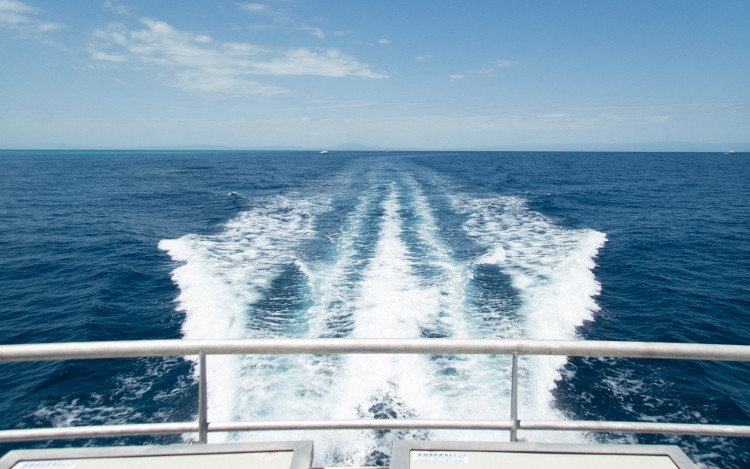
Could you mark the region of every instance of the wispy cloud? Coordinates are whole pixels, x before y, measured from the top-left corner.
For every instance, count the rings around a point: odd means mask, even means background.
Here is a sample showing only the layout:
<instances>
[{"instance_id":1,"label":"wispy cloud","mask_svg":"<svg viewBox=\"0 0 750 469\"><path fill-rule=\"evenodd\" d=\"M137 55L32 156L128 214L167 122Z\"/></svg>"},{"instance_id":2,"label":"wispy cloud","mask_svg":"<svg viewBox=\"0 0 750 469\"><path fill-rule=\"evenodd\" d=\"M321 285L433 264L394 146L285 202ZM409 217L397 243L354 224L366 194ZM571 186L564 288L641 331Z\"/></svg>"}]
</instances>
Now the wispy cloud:
<instances>
[{"instance_id":1,"label":"wispy cloud","mask_svg":"<svg viewBox=\"0 0 750 469\"><path fill-rule=\"evenodd\" d=\"M265 4L257 3L236 3L240 8L246 11L256 13L262 13L269 12L270 10L269 6Z\"/></svg>"},{"instance_id":2,"label":"wispy cloud","mask_svg":"<svg viewBox=\"0 0 750 469\"><path fill-rule=\"evenodd\" d=\"M126 6L122 5L113 4L112 2L108 1L107 0L104 4L105 8L117 14L124 15L129 14L130 12L130 8Z\"/></svg>"},{"instance_id":3,"label":"wispy cloud","mask_svg":"<svg viewBox=\"0 0 750 469\"><path fill-rule=\"evenodd\" d=\"M302 103L306 109L329 109L352 108L372 107L380 104L376 101L358 100L344 100L333 98L315 99L304 101Z\"/></svg>"},{"instance_id":4,"label":"wispy cloud","mask_svg":"<svg viewBox=\"0 0 750 469\"><path fill-rule=\"evenodd\" d=\"M415 57L415 60L419 62L426 62L432 58L432 55L420 55Z\"/></svg>"},{"instance_id":5,"label":"wispy cloud","mask_svg":"<svg viewBox=\"0 0 750 469\"><path fill-rule=\"evenodd\" d=\"M461 79L466 77L469 75L474 75L487 74L492 73L503 67L509 67L513 65L512 61L505 59L501 60L497 60L484 67L479 68L470 70L466 72L453 74L449 75L449 79Z\"/></svg>"},{"instance_id":6,"label":"wispy cloud","mask_svg":"<svg viewBox=\"0 0 750 469\"><path fill-rule=\"evenodd\" d=\"M659 124L663 124L668 122L670 118L669 116L665 115L659 115L655 116L652 116L647 119L652 123Z\"/></svg>"},{"instance_id":7,"label":"wispy cloud","mask_svg":"<svg viewBox=\"0 0 750 469\"><path fill-rule=\"evenodd\" d=\"M381 44L388 44L391 42L387 39L384 38L377 41Z\"/></svg>"},{"instance_id":8,"label":"wispy cloud","mask_svg":"<svg viewBox=\"0 0 750 469\"><path fill-rule=\"evenodd\" d=\"M304 27L300 27L301 30L308 31L315 36L319 38L325 38L326 36L324 32L321 29L307 26L302 26Z\"/></svg>"},{"instance_id":9,"label":"wispy cloud","mask_svg":"<svg viewBox=\"0 0 750 469\"><path fill-rule=\"evenodd\" d=\"M7 26L15 26L30 23L30 15L38 13L38 10L26 4L16 0L0 0L0 24Z\"/></svg>"},{"instance_id":10,"label":"wispy cloud","mask_svg":"<svg viewBox=\"0 0 750 469\"><path fill-rule=\"evenodd\" d=\"M283 2L277 2L272 5L271 4L251 2L235 2L235 5L244 12L250 13L255 19L261 19L269 24L255 24L250 26L250 29L257 30L273 30L279 28L293 30L307 30L318 37L325 37L324 32L317 28L311 28L294 18L284 7Z\"/></svg>"},{"instance_id":11,"label":"wispy cloud","mask_svg":"<svg viewBox=\"0 0 750 469\"><path fill-rule=\"evenodd\" d=\"M17 30L23 33L41 33L64 29L64 25L58 23L38 21L33 15L39 14L40 10L18 0L0 0L0 27Z\"/></svg>"},{"instance_id":12,"label":"wispy cloud","mask_svg":"<svg viewBox=\"0 0 750 469\"><path fill-rule=\"evenodd\" d=\"M144 29L130 30L120 23L112 23L105 29L95 30L89 51L94 59L115 64L128 64L134 67L148 66L156 69L168 85L189 91L220 94L259 95L272 95L287 92L283 88L250 80L248 76L259 75L291 76L310 75L333 77L386 78L387 74L376 72L338 49L314 51L307 48L285 49L268 48L248 43L223 42L215 41L211 37L177 29L164 22L149 18L142 18Z\"/></svg>"},{"instance_id":13,"label":"wispy cloud","mask_svg":"<svg viewBox=\"0 0 750 469\"><path fill-rule=\"evenodd\" d=\"M56 31L61 30L66 28L63 24L51 22L38 22L36 25L36 31L41 33L45 32Z\"/></svg>"},{"instance_id":14,"label":"wispy cloud","mask_svg":"<svg viewBox=\"0 0 750 469\"><path fill-rule=\"evenodd\" d=\"M255 14L262 14L265 20L270 20L270 24L254 25L250 26L251 29L260 30L269 30L279 28L290 30L297 30L306 31L318 38L322 39L326 37L326 33L321 29L317 27L310 26L297 19L287 11L278 2L272 6L264 3L238 2L235 3L241 10ZM338 36L344 33L333 33Z\"/></svg>"}]
</instances>

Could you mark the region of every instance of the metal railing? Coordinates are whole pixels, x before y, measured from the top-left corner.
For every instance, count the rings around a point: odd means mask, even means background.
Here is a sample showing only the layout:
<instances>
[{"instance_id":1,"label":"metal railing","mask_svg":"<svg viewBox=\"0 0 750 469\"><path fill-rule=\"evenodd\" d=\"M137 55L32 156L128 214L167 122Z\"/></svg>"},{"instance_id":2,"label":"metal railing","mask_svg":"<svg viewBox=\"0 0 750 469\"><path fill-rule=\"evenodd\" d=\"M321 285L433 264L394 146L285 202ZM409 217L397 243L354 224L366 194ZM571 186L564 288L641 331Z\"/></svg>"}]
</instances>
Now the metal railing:
<instances>
[{"instance_id":1,"label":"metal railing","mask_svg":"<svg viewBox=\"0 0 750 469\"><path fill-rule=\"evenodd\" d=\"M198 433L198 442L207 443L207 432L230 432L268 430L414 429L506 430L510 432L510 441L516 441L518 430L543 430L700 435L735 437L750 437L750 426L643 422L518 420L518 355L542 355L731 361L750 362L750 346L627 342L519 340L408 339L254 339L250 340L169 340L12 345L0 346L0 363L34 361L198 355L199 399L198 418L196 422L133 424L5 430L0 432L0 443L43 440L169 434ZM510 419L505 421L388 419L276 421L232 422L208 422L206 355L250 355L268 355L297 354L433 354L512 355Z\"/></svg>"}]
</instances>

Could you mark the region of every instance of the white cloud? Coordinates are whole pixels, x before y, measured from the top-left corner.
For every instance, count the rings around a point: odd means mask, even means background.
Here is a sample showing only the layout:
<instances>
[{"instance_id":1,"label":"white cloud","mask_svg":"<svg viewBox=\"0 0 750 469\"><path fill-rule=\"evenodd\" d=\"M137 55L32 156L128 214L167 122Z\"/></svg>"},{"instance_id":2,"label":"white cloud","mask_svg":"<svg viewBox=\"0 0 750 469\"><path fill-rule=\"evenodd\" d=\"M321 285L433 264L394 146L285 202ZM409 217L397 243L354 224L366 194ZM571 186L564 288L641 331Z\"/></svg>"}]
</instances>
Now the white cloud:
<instances>
[{"instance_id":1,"label":"white cloud","mask_svg":"<svg viewBox=\"0 0 750 469\"><path fill-rule=\"evenodd\" d=\"M17 27L31 21L29 15L37 14L38 10L22 2L15 0L0 0L0 25L3 25L7 27Z\"/></svg>"},{"instance_id":2,"label":"white cloud","mask_svg":"<svg viewBox=\"0 0 750 469\"><path fill-rule=\"evenodd\" d=\"M466 77L468 75L472 75L487 74L495 72L499 68L504 67L508 67L512 65L512 61L505 59L501 60L497 60L493 62L488 66L476 69L470 70L461 74L454 74L449 77L453 79L458 79Z\"/></svg>"},{"instance_id":3,"label":"white cloud","mask_svg":"<svg viewBox=\"0 0 750 469\"><path fill-rule=\"evenodd\" d=\"M448 77L451 79L462 79L466 76L463 74L452 74Z\"/></svg>"},{"instance_id":4,"label":"white cloud","mask_svg":"<svg viewBox=\"0 0 750 469\"><path fill-rule=\"evenodd\" d=\"M312 27L311 27L304 26L299 29L303 30L308 31L315 36L319 38L325 38L326 36L324 32L321 29Z\"/></svg>"},{"instance_id":5,"label":"white cloud","mask_svg":"<svg viewBox=\"0 0 750 469\"><path fill-rule=\"evenodd\" d=\"M343 31L337 31L333 33L335 36L342 37L346 35L347 33Z\"/></svg>"},{"instance_id":6,"label":"white cloud","mask_svg":"<svg viewBox=\"0 0 750 469\"><path fill-rule=\"evenodd\" d=\"M421 55L415 57L415 60L419 62L425 62L431 59L432 57L432 55Z\"/></svg>"},{"instance_id":7,"label":"white cloud","mask_svg":"<svg viewBox=\"0 0 750 469\"><path fill-rule=\"evenodd\" d=\"M109 1L104 2L105 9L106 8L113 12L117 14L123 15L131 13L129 7L122 5L116 5Z\"/></svg>"},{"instance_id":8,"label":"white cloud","mask_svg":"<svg viewBox=\"0 0 750 469\"><path fill-rule=\"evenodd\" d=\"M273 85L262 84L248 79L249 76L258 75L294 76L307 75L335 77L387 78L386 74L375 72L352 57L337 49L314 51L307 48L285 49L268 48L248 43L218 42L205 35L197 35L189 31L179 30L164 22L148 18L142 18L144 29L130 30L120 23L113 23L103 30L96 30L93 34L94 39L88 48L94 59L112 63L127 63L133 68L146 65L156 70L169 86L196 92L247 95L271 95L287 92L283 88Z\"/></svg>"},{"instance_id":9,"label":"white cloud","mask_svg":"<svg viewBox=\"0 0 750 469\"><path fill-rule=\"evenodd\" d=\"M257 3L236 3L240 8L246 11L256 13L267 12L269 9L268 5Z\"/></svg>"},{"instance_id":10,"label":"white cloud","mask_svg":"<svg viewBox=\"0 0 750 469\"><path fill-rule=\"evenodd\" d=\"M61 24L57 23L49 22L41 22L36 25L36 30L39 32L57 31L65 28L65 26Z\"/></svg>"},{"instance_id":11,"label":"white cloud","mask_svg":"<svg viewBox=\"0 0 750 469\"><path fill-rule=\"evenodd\" d=\"M663 124L668 122L669 120L669 116L665 115L660 115L656 116L652 116L648 118L649 121L656 124Z\"/></svg>"},{"instance_id":12,"label":"white cloud","mask_svg":"<svg viewBox=\"0 0 750 469\"><path fill-rule=\"evenodd\" d=\"M389 40L388 40L384 38L377 41L381 44L389 44Z\"/></svg>"},{"instance_id":13,"label":"white cloud","mask_svg":"<svg viewBox=\"0 0 750 469\"><path fill-rule=\"evenodd\" d=\"M46 42L51 43L42 37L43 33L60 30L66 28L62 24L51 22L44 22L36 20L33 15L39 14L40 10L18 0L0 0L0 28L6 28L16 30L23 36L27 37L31 36L37 39L42 39Z\"/></svg>"},{"instance_id":14,"label":"white cloud","mask_svg":"<svg viewBox=\"0 0 750 469\"><path fill-rule=\"evenodd\" d=\"M300 119L304 122L309 122L311 120L310 117L304 117Z\"/></svg>"},{"instance_id":15,"label":"white cloud","mask_svg":"<svg viewBox=\"0 0 750 469\"><path fill-rule=\"evenodd\" d=\"M127 58L121 55L114 54L110 54L100 51L92 52L92 57L98 60L110 61L111 62L123 63L127 61Z\"/></svg>"}]
</instances>

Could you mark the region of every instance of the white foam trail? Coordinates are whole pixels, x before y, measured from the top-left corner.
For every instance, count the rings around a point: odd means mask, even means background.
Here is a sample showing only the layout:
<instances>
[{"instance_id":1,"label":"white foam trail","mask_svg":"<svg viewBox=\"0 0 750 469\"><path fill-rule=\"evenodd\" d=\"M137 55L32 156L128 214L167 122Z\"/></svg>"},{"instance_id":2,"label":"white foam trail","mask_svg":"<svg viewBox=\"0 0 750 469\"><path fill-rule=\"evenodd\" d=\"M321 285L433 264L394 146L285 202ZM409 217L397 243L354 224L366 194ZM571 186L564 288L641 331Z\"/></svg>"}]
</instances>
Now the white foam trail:
<instances>
[{"instance_id":1,"label":"white foam trail","mask_svg":"<svg viewBox=\"0 0 750 469\"><path fill-rule=\"evenodd\" d=\"M414 274L412 255L402 238L403 226L401 196L394 183L386 187L387 197L380 204L379 195L383 189L376 180L373 187L362 195L357 206L344 225L333 247L331 261L297 263L308 278L312 304L307 311L309 337L334 336L365 337L419 337L423 326L434 322L442 306L441 286L428 283ZM233 385L237 387L233 417L244 420L273 419L309 419L364 418L394 414L403 418L439 414L442 404L439 394L432 393L430 382L434 370L426 356L395 356L289 357L278 359L245 358L239 369L240 373ZM232 435L228 439L259 440L294 438L314 438L316 442L316 464L364 465L373 451L390 452L390 440L381 438L374 432L340 432L290 433L268 432L263 433ZM377 238L372 239L367 222L378 224ZM380 208L383 214L377 221L371 218Z\"/></svg>"},{"instance_id":2,"label":"white foam trail","mask_svg":"<svg viewBox=\"0 0 750 469\"><path fill-rule=\"evenodd\" d=\"M463 287L467 280L465 269L451 263L450 250L440 242L436 224L426 199L414 183L406 187L407 193L401 193L394 182L383 188L378 180L360 199L359 204L347 220L335 245L332 261L306 266L304 271L308 274L314 303L309 309L310 333L313 337L335 333L351 337L417 338L425 328L433 329L438 322L449 337L462 330L460 305L464 302ZM308 375L309 383L320 396L317 406L312 400L308 403L317 409L317 418L338 418L342 419L383 417L412 418L440 418L448 412L438 388L446 385L446 380L436 376L436 365L425 356L345 356L338 360L321 359L306 368L316 372ZM316 463L358 465L372 463L371 454L389 453L393 434L382 435L374 432L310 434L315 439L318 452ZM404 240L405 212L413 208L414 216L409 222L427 253L426 258L417 258ZM370 253L367 241L370 221L378 224L377 239ZM414 270L421 264L429 264L437 274L426 279ZM382 213L378 220L371 219L377 208L379 195L384 189L388 194L380 205ZM414 432L401 432L398 436L416 435ZM332 331L332 324L344 329Z\"/></svg>"},{"instance_id":3,"label":"white foam trail","mask_svg":"<svg viewBox=\"0 0 750 469\"><path fill-rule=\"evenodd\" d=\"M414 273L410 252L401 237L403 221L400 214L399 194L395 184L391 184L389 196L383 203L383 213L375 252L358 283L351 336L357 338L416 338L420 336L422 325L429 322L439 309L439 302L434 287L423 285ZM430 366L426 357L418 356L346 356L340 380L332 398L335 406L331 414L333 418L372 418L381 412L400 417L411 416L426 417L439 410L442 405L438 396L429 394ZM343 445L350 448L345 457L349 464L363 464L372 451L390 452L390 441L379 441L374 432L361 432L357 446Z\"/></svg>"},{"instance_id":4,"label":"white foam trail","mask_svg":"<svg viewBox=\"0 0 750 469\"><path fill-rule=\"evenodd\" d=\"M420 332L419 325L427 320L429 313L438 310L437 298L420 287L419 280L412 272L412 265L407 247L401 238L402 224L399 214L398 194L394 185L388 198L383 204L384 212L375 256L371 261L360 284L354 328L351 337L365 337L410 338L419 337Z\"/></svg>"},{"instance_id":5,"label":"white foam trail","mask_svg":"<svg viewBox=\"0 0 750 469\"><path fill-rule=\"evenodd\" d=\"M464 226L467 233L487 248L487 253L477 259L476 263L495 264L509 276L522 302L519 312L518 327L506 329L502 332L512 337L538 339L576 339L576 327L591 319L599 307L594 299L600 292L601 288L593 273L595 256L606 241L606 236L602 233L587 229L570 229L557 226L541 214L528 210L524 201L516 197L473 198L457 195L453 199L455 208L467 214L468 220ZM564 417L553 408L551 391L560 377L559 369L566 361L566 357L528 357L522 361L521 379L522 399L522 418L553 419Z\"/></svg>"},{"instance_id":6,"label":"white foam trail","mask_svg":"<svg viewBox=\"0 0 750 469\"><path fill-rule=\"evenodd\" d=\"M307 310L309 328L308 337L347 337L353 324L351 318L356 297L356 292L352 280L366 261L362 256L361 250L366 249L365 223L376 202L376 191L370 190L361 195L353 212L347 218L333 247L332 260L312 265L300 264L303 272L307 275L313 303Z\"/></svg>"},{"instance_id":7,"label":"white foam trail","mask_svg":"<svg viewBox=\"0 0 750 469\"><path fill-rule=\"evenodd\" d=\"M266 420L331 419L335 398L332 394L342 377L341 358L333 356L312 357L303 356L297 357L255 358L255 362L244 365L239 382L240 389L236 415L237 420ZM347 337L351 329L356 290L351 278L361 267L360 251L364 246L364 226L375 203L376 191L366 191L359 199L358 204L345 222L332 248L332 259L320 261L296 259L296 264L307 277L311 304L305 312L307 324L306 337ZM248 441L290 439L314 439L316 443L316 465L330 462L331 457L338 457L342 449L352 447L352 438L342 439L334 432L258 432L252 434L244 433L230 436L235 440ZM323 447L336 454L327 458Z\"/></svg>"},{"instance_id":8,"label":"white foam trail","mask_svg":"<svg viewBox=\"0 0 750 469\"><path fill-rule=\"evenodd\" d=\"M159 248L166 251L172 259L182 264L173 271L172 278L181 290L177 298L177 309L186 313L181 332L186 339L239 338L273 336L273 331L247 327L253 317L253 304L262 298L265 290L278 273L281 266L295 262L294 249L301 242L312 237L314 233L312 222L314 215L326 209L325 203L277 197L265 201L261 206L241 213L227 223L222 232L210 236L187 235L175 240L161 240ZM208 362L209 407L212 421L230 421L235 418L241 399L241 358L232 356L211 356ZM210 435L212 441L223 440L224 435Z\"/></svg>"},{"instance_id":9,"label":"white foam trail","mask_svg":"<svg viewBox=\"0 0 750 469\"><path fill-rule=\"evenodd\" d=\"M214 422L220 419L250 421L269 420L331 419L335 400L331 394L342 377L341 360L337 357L282 356L270 357L254 356L239 358L232 369L216 370L220 373L233 372L233 380L230 389L219 390L219 395L233 403L228 419L209 408L209 417ZM277 237L277 231L283 231L290 239L285 243L286 249L274 249L260 268L259 275L269 275L266 270L277 271L277 264L292 261L306 275L311 303L306 311L298 311L306 320L307 330L286 331L288 336L327 337L349 335L352 323L350 319L357 296L356 285L351 278L362 268L363 259L360 252L367 242L367 229L363 227L371 215L370 211L377 208L377 189L362 194L355 209L345 222L332 248L332 259L319 261L289 255L294 238L301 231L282 226L268 234ZM327 461L321 448L328 446L334 453L334 458L352 446L351 432L346 440L337 439L337 435L330 432L255 432L225 435L225 441L255 441L287 439L316 439L316 461ZM251 247L259 240L252 239L247 241ZM208 361L209 365L219 357L211 356ZM253 213L248 216L254 219L260 214ZM302 234L310 232L306 227Z\"/></svg>"},{"instance_id":10,"label":"white foam trail","mask_svg":"<svg viewBox=\"0 0 750 469\"><path fill-rule=\"evenodd\" d=\"M508 360L504 357L492 358L481 356L450 356L436 359L432 364L429 391L440 396L442 407L433 409L432 418L449 419L505 420L509 418L510 369ZM437 288L433 291L440 305L440 314L432 319L446 338L485 338L486 331L466 322L471 313L468 303L469 285L472 280L472 263L458 261L454 253L443 239L428 199L423 193L419 184L411 178L407 178L413 192L412 205L416 214L417 235L423 245L428 248L426 258L419 260L439 269L440 274L431 280ZM499 432L455 431L442 430L432 432L435 439L452 440L496 440L500 437Z\"/></svg>"},{"instance_id":11,"label":"white foam trail","mask_svg":"<svg viewBox=\"0 0 750 469\"><path fill-rule=\"evenodd\" d=\"M471 277L470 266L456 261L454 254L450 248L443 240L431 207L420 186L412 177L406 178L413 194L412 206L416 214L417 235L420 241L426 248L426 256L418 261L427 264L439 272L430 282L438 289L434 293L438 300L440 316L435 318L446 337L461 338L469 338L469 332L465 324L466 304L466 290Z\"/></svg>"},{"instance_id":12,"label":"white foam trail","mask_svg":"<svg viewBox=\"0 0 750 469\"><path fill-rule=\"evenodd\" d=\"M300 259L294 252L300 242L315 236L311 220L322 208L314 203L279 198L230 220L222 233L212 236L191 235L159 243L180 265L172 275L181 290L177 306L187 314L183 330L186 338L278 336L281 332L254 326L254 306L283 266L295 264L307 278L309 290L308 306L294 313L303 316L307 327L282 333L310 337L415 338L426 332L446 337L490 337L575 338L575 329L598 309L594 299L600 288L593 275L594 257L606 238L600 232L560 228L539 214L529 211L520 199L509 197L474 198L452 195L453 208L466 215L465 231L488 250L477 259L459 262L442 237L428 198L413 178L401 175L401 186L375 173L324 259ZM209 357L209 400L211 421L275 419L423 418L508 419L510 363L509 357L428 357L408 356L276 357ZM344 432L284 433L271 432L222 436L211 434L211 441L315 438L318 465L371 465L373 453L389 453L392 435L375 432ZM523 418L564 418L552 408L551 391L564 359L523 359L521 373ZM495 264L510 277L521 301L520 309L472 304L472 272L481 264ZM498 438L498 434L444 431L399 433L397 437ZM492 317L476 318L490 309Z\"/></svg>"}]
</instances>

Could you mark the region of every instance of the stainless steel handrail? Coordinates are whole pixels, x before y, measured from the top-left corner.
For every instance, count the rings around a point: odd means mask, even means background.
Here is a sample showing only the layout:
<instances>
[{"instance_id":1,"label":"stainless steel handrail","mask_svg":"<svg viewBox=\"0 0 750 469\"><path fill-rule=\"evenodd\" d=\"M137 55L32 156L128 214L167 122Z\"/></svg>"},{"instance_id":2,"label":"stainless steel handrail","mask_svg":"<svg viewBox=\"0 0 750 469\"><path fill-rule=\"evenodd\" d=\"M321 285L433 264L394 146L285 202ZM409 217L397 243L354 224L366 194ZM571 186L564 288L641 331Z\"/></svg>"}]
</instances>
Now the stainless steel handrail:
<instances>
[{"instance_id":1,"label":"stainless steel handrail","mask_svg":"<svg viewBox=\"0 0 750 469\"><path fill-rule=\"evenodd\" d=\"M640 422L584 421L531 421L518 419L517 402L518 355L548 355L730 361L750 362L750 346L599 341L572 341L481 339L249 339L245 340L166 340L9 345L0 346L0 363L32 361L198 355L199 393L198 422L137 424L26 429L0 431L0 443L9 442L198 432L198 443L207 443L207 432L227 432L269 430L395 429L445 429L510 430L510 441L516 441L518 430L551 430L605 432L679 434L750 437L750 426ZM473 354L494 355L507 354L512 356L511 389L511 419L506 421L377 419L306 421L208 422L206 356L210 355L251 354L271 355L282 354Z\"/></svg>"},{"instance_id":2,"label":"stainless steel handrail","mask_svg":"<svg viewBox=\"0 0 750 469\"><path fill-rule=\"evenodd\" d=\"M750 346L730 345L597 341L516 340L510 339L247 339L243 340L157 340L8 345L0 346L0 362L165 356L197 355L201 352L208 354L424 354L500 354L581 356L736 361L750 361Z\"/></svg>"}]
</instances>

